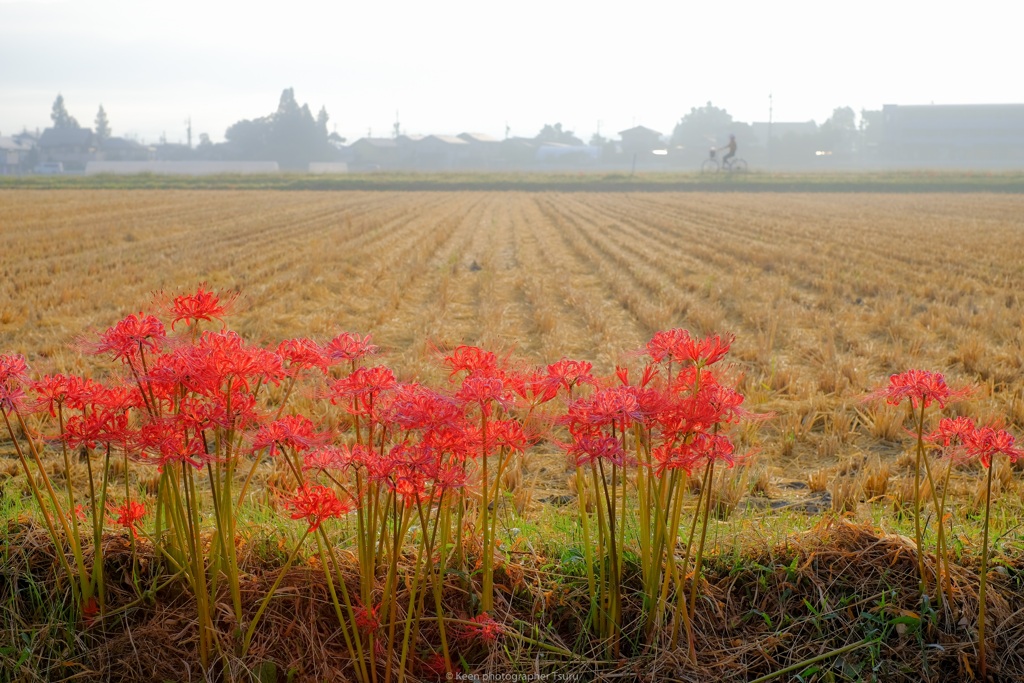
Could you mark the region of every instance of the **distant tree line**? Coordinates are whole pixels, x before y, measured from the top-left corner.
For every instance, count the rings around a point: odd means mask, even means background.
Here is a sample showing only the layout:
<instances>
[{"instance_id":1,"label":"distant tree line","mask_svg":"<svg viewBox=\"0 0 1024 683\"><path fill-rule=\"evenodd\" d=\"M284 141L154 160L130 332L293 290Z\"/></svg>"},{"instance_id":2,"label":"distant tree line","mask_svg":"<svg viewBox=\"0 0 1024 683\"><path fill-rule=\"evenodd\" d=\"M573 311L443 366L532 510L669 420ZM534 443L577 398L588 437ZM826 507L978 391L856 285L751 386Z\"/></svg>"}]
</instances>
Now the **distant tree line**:
<instances>
[{"instance_id":1,"label":"distant tree line","mask_svg":"<svg viewBox=\"0 0 1024 683\"><path fill-rule=\"evenodd\" d=\"M329 133L327 127L329 116L325 108L321 108L315 119L307 104L299 105L291 87L282 92L277 111L267 116L239 121L228 128L225 134L226 141L222 147L223 158L237 160L275 160L283 168L306 168L310 162L327 162L337 158L337 147L345 141L336 134ZM201 137L201 148L205 141Z\"/></svg>"},{"instance_id":2,"label":"distant tree line","mask_svg":"<svg viewBox=\"0 0 1024 683\"><path fill-rule=\"evenodd\" d=\"M329 115L323 106L315 117L307 104L298 104L293 88L285 88L281 94L276 111L265 116L237 121L226 130L224 143L213 143L207 133L201 133L196 149L183 145L169 145L161 138L164 158L186 159L275 161L284 169L304 169L312 162L328 162L340 159L344 139L328 130ZM791 132L773 138L771 144L778 161L794 160L821 153L840 153L853 151L862 141L871 139L878 122L877 112L863 111L859 129L854 111L849 107L838 107L824 124L814 127L814 134L795 134ZM723 144L729 134L734 134L741 148L748 148L755 140L751 125L734 121L728 111L709 102L703 107L694 107L677 122L670 136L669 146L702 154L710 147ZM583 147L583 141L560 123L545 124L532 141ZM54 129L80 129L79 122L68 112L63 96L58 94L50 113ZM94 140L98 148L111 138L112 130L106 111L101 103L95 118ZM595 132L588 144L602 149L606 157L615 154L615 142Z\"/></svg>"},{"instance_id":3,"label":"distant tree line","mask_svg":"<svg viewBox=\"0 0 1024 683\"><path fill-rule=\"evenodd\" d=\"M310 162L329 162L337 159L344 139L334 133L329 133L327 126L330 117L323 106L315 118L307 104L298 105L293 88L287 88L282 92L277 110L266 116L238 121L227 129L224 143L214 144L207 133L200 133L198 147L193 150L181 145L179 150L168 150L167 155L176 159L198 158L208 160L275 160L283 169L306 169ZM51 109L52 128L60 130L81 129L77 119L69 113L62 94L58 94ZM95 118L94 140L98 148L111 137L111 125L102 103ZM162 146L175 147L166 144L166 140L161 139Z\"/></svg>"}]
</instances>

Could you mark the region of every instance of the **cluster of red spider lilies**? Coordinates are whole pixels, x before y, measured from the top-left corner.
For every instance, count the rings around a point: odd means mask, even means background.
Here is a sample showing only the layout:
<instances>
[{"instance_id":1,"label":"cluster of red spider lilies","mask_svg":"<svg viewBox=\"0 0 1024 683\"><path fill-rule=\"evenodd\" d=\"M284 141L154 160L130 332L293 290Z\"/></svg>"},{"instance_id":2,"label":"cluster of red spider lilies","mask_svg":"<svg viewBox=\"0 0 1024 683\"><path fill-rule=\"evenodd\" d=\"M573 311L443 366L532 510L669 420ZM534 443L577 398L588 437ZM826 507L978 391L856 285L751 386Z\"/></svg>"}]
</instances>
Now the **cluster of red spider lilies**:
<instances>
[{"instance_id":1,"label":"cluster of red spider lilies","mask_svg":"<svg viewBox=\"0 0 1024 683\"><path fill-rule=\"evenodd\" d=\"M249 343L222 325L231 303L201 286L192 294L157 299L160 316L144 313L128 316L101 334L91 351L116 361L120 369L102 382L68 374L30 378L24 357L0 355L0 409L54 545L70 547L70 556L59 554L85 624L109 618L130 607L108 605L102 562L92 561L84 539L99 548L107 523L126 527L131 541L149 543L170 575L186 582L196 597L199 654L204 666L246 655L271 596L308 541L314 544L355 674L362 681L402 679L417 666L451 674L456 655L506 635L538 644L531 636L494 620L496 566L506 562L498 519L511 511L506 473L542 438L565 449L574 473L578 507L594 635L614 658L620 648L625 550L636 554L642 579L645 642L675 647L682 633L694 658L691 622L696 602L716 465L734 465L733 427L742 419L757 419L742 409L743 397L712 367L727 355L732 337L694 338L683 329L656 333L644 350L641 368L618 368L611 377L597 377L585 360L562 360L541 369L462 345L441 358L450 379L439 388L399 379L390 368L370 363L377 350L369 338L343 333L326 343L300 337L269 348ZM270 590L254 610L242 600L238 556L238 509L254 500L253 475L268 461L289 483L278 488L285 508L306 526ZM999 430L944 419L931 440L954 452L977 455L987 467L996 452L1017 458L1012 437ZM876 395L895 403L908 397L917 410L919 467L932 477L924 450L924 407L953 398L939 375L905 373ZM74 472L85 462L85 486L56 488L43 461L45 448L63 456L65 482L82 481ZM454 605L444 582L451 573L464 578L468 604ZM149 468L159 477L155 495L144 495L129 475ZM683 500L691 475L700 477L698 504L685 521ZM352 567L340 561L339 543L349 545L358 560L358 587L345 579ZM213 607L228 593L233 614L226 621ZM940 560L946 551L940 531Z\"/></svg>"}]
</instances>

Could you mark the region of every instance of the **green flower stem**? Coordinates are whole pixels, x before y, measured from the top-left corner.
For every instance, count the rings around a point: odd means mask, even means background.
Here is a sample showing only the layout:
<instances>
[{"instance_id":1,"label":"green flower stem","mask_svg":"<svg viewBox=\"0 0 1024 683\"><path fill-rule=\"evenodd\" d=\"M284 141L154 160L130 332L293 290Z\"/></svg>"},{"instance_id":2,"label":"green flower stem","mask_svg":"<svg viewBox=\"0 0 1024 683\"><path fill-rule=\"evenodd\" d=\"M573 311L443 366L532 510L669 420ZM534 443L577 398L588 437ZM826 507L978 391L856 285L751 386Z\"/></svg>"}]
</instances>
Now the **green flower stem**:
<instances>
[{"instance_id":1,"label":"green flower stem","mask_svg":"<svg viewBox=\"0 0 1024 683\"><path fill-rule=\"evenodd\" d=\"M256 613L250 622L243 639L240 656L244 657L248 650L257 625L269 604L281 582L295 560L302 545L312 529L307 528L289 556L284 566L279 572L275 581L263 599Z\"/></svg>"},{"instance_id":2,"label":"green flower stem","mask_svg":"<svg viewBox=\"0 0 1024 683\"><path fill-rule=\"evenodd\" d=\"M991 493L992 483L992 471L994 467L994 456L989 465L987 478L985 514L983 530L983 550L980 574L979 601L978 626L979 645L978 650L978 666L980 680L987 681L986 668L986 638L985 634L987 571Z\"/></svg>"}]
</instances>

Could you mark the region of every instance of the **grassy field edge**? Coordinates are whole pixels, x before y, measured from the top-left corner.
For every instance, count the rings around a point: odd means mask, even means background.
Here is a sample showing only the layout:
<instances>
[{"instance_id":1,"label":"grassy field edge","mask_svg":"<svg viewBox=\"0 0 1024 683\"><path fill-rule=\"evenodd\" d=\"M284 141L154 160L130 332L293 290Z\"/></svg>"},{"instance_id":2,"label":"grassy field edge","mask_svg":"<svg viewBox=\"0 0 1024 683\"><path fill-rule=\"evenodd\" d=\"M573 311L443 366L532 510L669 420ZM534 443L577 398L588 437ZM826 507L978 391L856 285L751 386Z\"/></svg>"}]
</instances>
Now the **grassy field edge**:
<instances>
[{"instance_id":1,"label":"grassy field edge","mask_svg":"<svg viewBox=\"0 0 1024 683\"><path fill-rule=\"evenodd\" d=\"M493 644L461 639L455 645L464 675L521 676L531 673L556 680L612 680L745 681L787 672L801 680L917 681L923 675L947 681L964 677L976 657L977 557L966 554L952 566L957 601L950 605L922 605L917 590L916 555L910 539L828 514L810 531L788 534L781 543L742 546L709 558L695 615L696 665L689 662L684 648L634 646L628 657L609 662L594 651L588 638L586 578L574 570L572 546L554 546L501 569L496 583L502 587L501 634ZM159 567L158 559L143 546L133 561L126 537L109 533L103 542L111 593L125 610L83 631L66 619L70 601L47 535L36 525L11 522L6 533L5 581L0 582L0 597L7 608L0 624L10 644L0 649L4 680L176 681L198 665L193 603L186 586L156 572L148 576L155 588L136 598L129 579L134 561L137 571ZM289 568L247 658L234 658L226 641L222 663L231 680L344 680L351 664L333 626L326 586L314 561ZM1001 680L1019 680L1024 673L1024 652L1014 645L1024 630L1024 558L1004 556L991 576L990 618L996 626L990 642L990 669ZM246 595L260 596L277 577L284 561L271 545L251 549ZM445 592L446 620L466 618L470 611L461 577L451 576ZM643 609L638 595L630 590L625 621L636 629ZM406 680L439 680L421 655ZM636 563L627 563L627 586L636 581Z\"/></svg>"},{"instance_id":2,"label":"grassy field edge","mask_svg":"<svg viewBox=\"0 0 1024 683\"><path fill-rule=\"evenodd\" d=\"M1024 193L1024 172L922 171L822 173L753 173L710 176L697 173L453 173L446 174L388 173L332 175L313 175L292 173L239 175L182 176L149 174L125 175L98 174L87 175L0 177L0 189L157 189L365 191L422 191L633 192L860 192L868 193L977 192Z\"/></svg>"}]
</instances>

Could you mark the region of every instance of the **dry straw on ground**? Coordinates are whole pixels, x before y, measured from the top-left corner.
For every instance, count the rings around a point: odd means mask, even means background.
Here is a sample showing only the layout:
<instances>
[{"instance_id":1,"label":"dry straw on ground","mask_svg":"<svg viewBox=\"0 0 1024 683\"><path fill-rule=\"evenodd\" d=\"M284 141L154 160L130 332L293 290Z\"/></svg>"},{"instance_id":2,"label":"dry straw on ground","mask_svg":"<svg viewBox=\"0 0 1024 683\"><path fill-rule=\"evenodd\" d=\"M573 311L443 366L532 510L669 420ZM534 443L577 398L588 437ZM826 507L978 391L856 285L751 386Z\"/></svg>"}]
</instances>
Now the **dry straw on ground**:
<instances>
[{"instance_id":1,"label":"dry straw on ground","mask_svg":"<svg viewBox=\"0 0 1024 683\"><path fill-rule=\"evenodd\" d=\"M724 555L707 569L694 623L698 661L691 666L684 650L636 648L627 659L609 662L584 654L570 658L548 653L506 634L491 651L466 641L457 646L475 674L573 672L585 680L746 681L851 645L861 645L819 664L839 680L964 680L971 675L975 654L978 576L974 563L952 566L956 602L923 614L920 607L913 541L834 518L775 547L744 547L745 562L736 566ZM51 640L51 658L32 659L35 673L21 672L17 680L87 680L126 681L201 680L201 672L185 670L197 660L194 607L180 585L172 582L120 616L76 634L70 646L60 644L59 623L37 637ZM233 680L250 680L271 663L283 679L289 670L294 681L345 681L352 675L338 635L321 570L313 565L289 569L246 660L227 657ZM496 617L507 632L514 631L570 651L582 631L588 606L585 586L552 569L544 557L499 572ZM990 574L989 615L992 631L990 668L1000 681L1024 678L1024 654L1017 645L1024 634L1024 593L1018 580L1024 565L1002 564ZM46 535L35 527L10 528L11 557L0 599L29 616L33 599L16 587L33 585L37 600L66 600ZM247 612L251 610L278 572L273 563L248 556ZM124 538L107 537L104 548L111 577L125 577L131 570L131 555ZM444 595L449 619L467 618L468 595L453 576ZM111 593L115 605L135 600L129 583L115 581ZM628 597L625 624L634 629L641 605ZM420 667L410 680L438 680ZM142 553L143 568L154 560Z\"/></svg>"}]
</instances>

